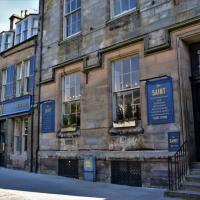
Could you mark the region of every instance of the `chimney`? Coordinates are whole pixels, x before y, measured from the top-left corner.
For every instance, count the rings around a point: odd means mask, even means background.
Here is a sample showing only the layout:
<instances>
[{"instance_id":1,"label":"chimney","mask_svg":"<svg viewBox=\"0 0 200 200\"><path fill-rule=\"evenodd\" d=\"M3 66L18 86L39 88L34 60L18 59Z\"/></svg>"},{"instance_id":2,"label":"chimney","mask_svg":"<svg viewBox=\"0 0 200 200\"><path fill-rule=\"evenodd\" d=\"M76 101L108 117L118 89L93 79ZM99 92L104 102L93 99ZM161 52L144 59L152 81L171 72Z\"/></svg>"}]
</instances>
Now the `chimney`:
<instances>
[{"instance_id":1,"label":"chimney","mask_svg":"<svg viewBox=\"0 0 200 200\"><path fill-rule=\"evenodd\" d=\"M15 24L23 18L19 16L13 14L9 19L10 19L10 30L14 30L15 28Z\"/></svg>"},{"instance_id":2,"label":"chimney","mask_svg":"<svg viewBox=\"0 0 200 200\"><path fill-rule=\"evenodd\" d=\"M24 18L25 17L28 15L28 10L25 10Z\"/></svg>"},{"instance_id":3,"label":"chimney","mask_svg":"<svg viewBox=\"0 0 200 200\"><path fill-rule=\"evenodd\" d=\"M25 17L24 16L24 12L25 11L21 10L21 18Z\"/></svg>"}]
</instances>

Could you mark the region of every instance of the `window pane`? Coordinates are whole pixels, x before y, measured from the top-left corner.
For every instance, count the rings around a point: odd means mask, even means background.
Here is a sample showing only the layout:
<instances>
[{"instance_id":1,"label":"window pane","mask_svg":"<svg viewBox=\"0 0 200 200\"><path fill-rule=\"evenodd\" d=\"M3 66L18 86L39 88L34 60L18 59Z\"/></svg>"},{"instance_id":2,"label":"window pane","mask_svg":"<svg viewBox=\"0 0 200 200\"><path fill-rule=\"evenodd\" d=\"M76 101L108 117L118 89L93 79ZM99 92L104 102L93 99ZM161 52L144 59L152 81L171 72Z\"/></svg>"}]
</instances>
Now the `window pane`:
<instances>
[{"instance_id":1,"label":"window pane","mask_svg":"<svg viewBox=\"0 0 200 200\"><path fill-rule=\"evenodd\" d=\"M71 114L75 114L76 112L76 102L72 102L71 105Z\"/></svg>"},{"instance_id":2,"label":"window pane","mask_svg":"<svg viewBox=\"0 0 200 200\"><path fill-rule=\"evenodd\" d=\"M122 8L122 12L125 11L129 9L129 0L121 0Z\"/></svg>"},{"instance_id":3,"label":"window pane","mask_svg":"<svg viewBox=\"0 0 200 200\"><path fill-rule=\"evenodd\" d=\"M129 0L129 3L130 7L129 8L131 9L135 7L136 7L136 0Z\"/></svg>"},{"instance_id":4,"label":"window pane","mask_svg":"<svg viewBox=\"0 0 200 200\"><path fill-rule=\"evenodd\" d=\"M123 77L123 89L126 89L131 88L131 83L130 74L124 74Z\"/></svg>"},{"instance_id":5,"label":"window pane","mask_svg":"<svg viewBox=\"0 0 200 200\"><path fill-rule=\"evenodd\" d=\"M114 15L117 15L121 13L121 0L114 0Z\"/></svg>"}]
</instances>

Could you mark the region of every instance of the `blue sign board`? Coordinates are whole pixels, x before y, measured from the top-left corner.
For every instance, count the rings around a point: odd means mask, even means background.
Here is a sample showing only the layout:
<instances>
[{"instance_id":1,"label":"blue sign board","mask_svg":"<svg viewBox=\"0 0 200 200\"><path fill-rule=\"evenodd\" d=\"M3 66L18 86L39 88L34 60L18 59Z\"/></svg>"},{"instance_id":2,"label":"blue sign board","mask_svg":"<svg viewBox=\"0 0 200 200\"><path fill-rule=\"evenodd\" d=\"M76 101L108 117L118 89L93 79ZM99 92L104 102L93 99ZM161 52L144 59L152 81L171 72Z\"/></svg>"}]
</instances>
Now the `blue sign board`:
<instances>
[{"instance_id":1,"label":"blue sign board","mask_svg":"<svg viewBox=\"0 0 200 200\"><path fill-rule=\"evenodd\" d=\"M86 156L84 159L84 176L85 180L90 181L95 181L96 173L96 171L95 158L91 156Z\"/></svg>"},{"instance_id":2,"label":"blue sign board","mask_svg":"<svg viewBox=\"0 0 200 200\"><path fill-rule=\"evenodd\" d=\"M41 132L44 133L50 133L55 131L55 101L49 101L42 103L42 121Z\"/></svg>"},{"instance_id":3,"label":"blue sign board","mask_svg":"<svg viewBox=\"0 0 200 200\"><path fill-rule=\"evenodd\" d=\"M168 123L173 123L174 121L174 109L173 90L172 80L169 76L169 78L166 78L147 82L146 86L147 98L147 108L148 124L154 125Z\"/></svg>"},{"instance_id":4,"label":"blue sign board","mask_svg":"<svg viewBox=\"0 0 200 200\"><path fill-rule=\"evenodd\" d=\"M4 116L15 115L13 114L18 114L30 111L30 110L32 106L32 100L31 96L23 96L25 97L16 98L10 101L5 102L1 104L0 105L0 117Z\"/></svg>"},{"instance_id":5,"label":"blue sign board","mask_svg":"<svg viewBox=\"0 0 200 200\"><path fill-rule=\"evenodd\" d=\"M179 150L180 146L180 132L169 132L168 135L168 150L171 152L175 152Z\"/></svg>"}]
</instances>

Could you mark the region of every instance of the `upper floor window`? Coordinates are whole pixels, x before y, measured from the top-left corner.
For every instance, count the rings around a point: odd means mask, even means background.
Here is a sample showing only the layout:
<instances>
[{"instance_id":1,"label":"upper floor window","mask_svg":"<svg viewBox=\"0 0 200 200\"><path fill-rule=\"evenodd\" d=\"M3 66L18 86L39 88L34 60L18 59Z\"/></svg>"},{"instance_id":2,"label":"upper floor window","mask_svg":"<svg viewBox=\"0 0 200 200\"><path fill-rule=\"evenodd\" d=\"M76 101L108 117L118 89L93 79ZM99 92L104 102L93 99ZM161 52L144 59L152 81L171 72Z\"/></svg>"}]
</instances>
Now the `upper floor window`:
<instances>
[{"instance_id":1,"label":"upper floor window","mask_svg":"<svg viewBox=\"0 0 200 200\"><path fill-rule=\"evenodd\" d=\"M30 60L28 60L24 62L24 94L27 94L29 91L30 77Z\"/></svg>"},{"instance_id":2,"label":"upper floor window","mask_svg":"<svg viewBox=\"0 0 200 200\"><path fill-rule=\"evenodd\" d=\"M141 110L140 105L140 99L139 78L139 60L138 56L135 56L131 57L120 60L113 62L112 71L112 80L113 102L113 118L114 122L120 123L118 122L135 121L140 120L141 116L140 111Z\"/></svg>"},{"instance_id":3,"label":"upper floor window","mask_svg":"<svg viewBox=\"0 0 200 200\"><path fill-rule=\"evenodd\" d=\"M3 70L2 73L2 84L1 97L1 101L4 101L5 100L6 90L7 76L7 70Z\"/></svg>"},{"instance_id":4,"label":"upper floor window","mask_svg":"<svg viewBox=\"0 0 200 200\"><path fill-rule=\"evenodd\" d=\"M25 20L23 24L23 34L22 32L23 41L26 40L27 40L28 36L28 20Z\"/></svg>"},{"instance_id":5,"label":"upper floor window","mask_svg":"<svg viewBox=\"0 0 200 200\"><path fill-rule=\"evenodd\" d=\"M32 35L37 35L38 29L38 18L33 18L32 21L32 26L31 35L34 36Z\"/></svg>"},{"instance_id":6,"label":"upper floor window","mask_svg":"<svg viewBox=\"0 0 200 200\"><path fill-rule=\"evenodd\" d=\"M112 17L115 17L123 14L127 12L136 8L136 0L112 0L112 9L113 7Z\"/></svg>"},{"instance_id":7,"label":"upper floor window","mask_svg":"<svg viewBox=\"0 0 200 200\"><path fill-rule=\"evenodd\" d=\"M7 34L5 40L5 50L11 47L12 47L12 36L9 34Z\"/></svg>"},{"instance_id":8,"label":"upper floor window","mask_svg":"<svg viewBox=\"0 0 200 200\"><path fill-rule=\"evenodd\" d=\"M21 40L21 24L18 24L16 27L16 42L14 43L19 44Z\"/></svg>"},{"instance_id":9,"label":"upper floor window","mask_svg":"<svg viewBox=\"0 0 200 200\"><path fill-rule=\"evenodd\" d=\"M80 84L80 73L75 73L64 77L63 82L63 124L65 126L80 126Z\"/></svg>"},{"instance_id":10,"label":"upper floor window","mask_svg":"<svg viewBox=\"0 0 200 200\"><path fill-rule=\"evenodd\" d=\"M78 33L81 31L81 0L64 0L64 37L69 37Z\"/></svg>"},{"instance_id":11,"label":"upper floor window","mask_svg":"<svg viewBox=\"0 0 200 200\"><path fill-rule=\"evenodd\" d=\"M0 52L1 52L2 40L2 35L0 35Z\"/></svg>"},{"instance_id":12,"label":"upper floor window","mask_svg":"<svg viewBox=\"0 0 200 200\"><path fill-rule=\"evenodd\" d=\"M16 69L17 73L16 82L16 97L17 97L21 96L22 92L22 64L20 63L21 64L17 64Z\"/></svg>"}]
</instances>

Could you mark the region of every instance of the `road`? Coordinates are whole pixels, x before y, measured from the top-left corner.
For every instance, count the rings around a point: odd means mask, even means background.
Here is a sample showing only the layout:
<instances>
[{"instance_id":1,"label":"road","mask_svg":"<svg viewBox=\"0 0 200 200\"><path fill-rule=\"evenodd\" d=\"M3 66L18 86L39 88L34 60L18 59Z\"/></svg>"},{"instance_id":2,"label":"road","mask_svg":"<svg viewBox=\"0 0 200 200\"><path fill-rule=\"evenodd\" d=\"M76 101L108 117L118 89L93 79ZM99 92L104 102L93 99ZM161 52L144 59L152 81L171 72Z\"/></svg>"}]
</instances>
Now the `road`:
<instances>
[{"instance_id":1,"label":"road","mask_svg":"<svg viewBox=\"0 0 200 200\"><path fill-rule=\"evenodd\" d=\"M152 200L170 200L170 198L163 198L164 190L159 189L139 188L124 186L102 183L93 183L85 181L72 179L63 177L46 175L36 174L20 171L2 168L0 168L0 200Z\"/></svg>"}]
</instances>

